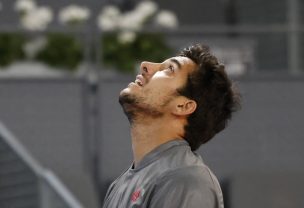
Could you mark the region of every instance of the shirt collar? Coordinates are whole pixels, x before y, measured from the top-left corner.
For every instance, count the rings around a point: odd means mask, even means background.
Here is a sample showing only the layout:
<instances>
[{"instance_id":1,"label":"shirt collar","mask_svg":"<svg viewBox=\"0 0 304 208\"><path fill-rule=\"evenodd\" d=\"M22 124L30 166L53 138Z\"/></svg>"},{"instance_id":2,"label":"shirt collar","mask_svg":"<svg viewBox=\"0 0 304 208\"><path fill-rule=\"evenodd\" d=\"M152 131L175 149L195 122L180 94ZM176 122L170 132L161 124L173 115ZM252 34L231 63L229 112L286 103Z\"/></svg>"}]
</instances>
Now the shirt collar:
<instances>
[{"instance_id":1,"label":"shirt collar","mask_svg":"<svg viewBox=\"0 0 304 208\"><path fill-rule=\"evenodd\" d=\"M132 164L130 168L130 170L135 171L137 171L143 168L152 162L158 159L161 154L162 153L171 148L175 146L189 146L188 142L184 139L176 139L169 141L160 145L145 155L135 168L134 167L134 161Z\"/></svg>"}]
</instances>

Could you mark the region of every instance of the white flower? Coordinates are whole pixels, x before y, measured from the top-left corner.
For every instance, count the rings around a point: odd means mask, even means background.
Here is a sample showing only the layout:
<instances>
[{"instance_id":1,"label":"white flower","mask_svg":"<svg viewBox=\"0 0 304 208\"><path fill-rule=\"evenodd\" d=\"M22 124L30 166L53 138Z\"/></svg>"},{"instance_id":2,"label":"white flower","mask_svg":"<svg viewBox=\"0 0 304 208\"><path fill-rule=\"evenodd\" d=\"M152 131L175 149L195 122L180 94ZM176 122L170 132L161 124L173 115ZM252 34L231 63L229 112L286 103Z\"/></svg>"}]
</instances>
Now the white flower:
<instances>
[{"instance_id":1,"label":"white flower","mask_svg":"<svg viewBox=\"0 0 304 208\"><path fill-rule=\"evenodd\" d=\"M142 28L145 18L146 17L142 15L142 13L134 11L130 12L128 12L121 16L119 20L119 28L123 30L139 30Z\"/></svg>"},{"instance_id":2,"label":"white flower","mask_svg":"<svg viewBox=\"0 0 304 208\"><path fill-rule=\"evenodd\" d=\"M159 12L155 19L156 23L157 24L163 27L170 28L176 28L178 26L178 22L177 18L173 12L165 10L164 10L160 12Z\"/></svg>"},{"instance_id":3,"label":"white flower","mask_svg":"<svg viewBox=\"0 0 304 208\"><path fill-rule=\"evenodd\" d=\"M112 31L117 29L119 24L120 12L118 8L114 6L105 6L104 8L99 15L97 19L97 24L100 29L104 31Z\"/></svg>"},{"instance_id":4,"label":"white flower","mask_svg":"<svg viewBox=\"0 0 304 208\"><path fill-rule=\"evenodd\" d=\"M102 11L103 12L101 12L103 16L107 17L111 17L114 18L119 17L120 13L119 9L118 8L114 6L108 5L109 6L105 6Z\"/></svg>"},{"instance_id":5,"label":"white flower","mask_svg":"<svg viewBox=\"0 0 304 208\"><path fill-rule=\"evenodd\" d=\"M132 31L122 31L118 36L118 41L123 44L131 43L135 40L136 36L136 33Z\"/></svg>"},{"instance_id":6,"label":"white flower","mask_svg":"<svg viewBox=\"0 0 304 208\"><path fill-rule=\"evenodd\" d=\"M116 30L118 25L116 20L112 18L108 17L104 17L103 15L99 15L97 19L97 23L99 28L104 31L111 31Z\"/></svg>"},{"instance_id":7,"label":"white flower","mask_svg":"<svg viewBox=\"0 0 304 208\"><path fill-rule=\"evenodd\" d=\"M40 7L33 10L32 10L24 16L22 17L21 22L23 27L28 30L35 31L41 31L46 29L47 25L51 22L53 18L53 14L51 9L47 7Z\"/></svg>"},{"instance_id":8,"label":"white flower","mask_svg":"<svg viewBox=\"0 0 304 208\"><path fill-rule=\"evenodd\" d=\"M87 20L90 16L90 11L88 8L76 5L71 5L62 9L59 14L59 21L63 24L70 24L83 22Z\"/></svg>"},{"instance_id":9,"label":"white flower","mask_svg":"<svg viewBox=\"0 0 304 208\"><path fill-rule=\"evenodd\" d=\"M20 0L16 1L16 2L14 6L15 10L22 13L26 13L36 8L36 3L32 0Z\"/></svg>"},{"instance_id":10,"label":"white flower","mask_svg":"<svg viewBox=\"0 0 304 208\"><path fill-rule=\"evenodd\" d=\"M28 42L23 46L23 50L28 58L34 58L37 54L39 52L46 46L47 42L46 38L44 37L37 37L39 38L35 38L35 39Z\"/></svg>"},{"instance_id":11,"label":"white flower","mask_svg":"<svg viewBox=\"0 0 304 208\"><path fill-rule=\"evenodd\" d=\"M37 8L36 12L37 12L38 17L42 19L44 21L48 23L50 23L51 22L53 18L53 14L52 10L48 7L42 6L44 7L41 7Z\"/></svg>"},{"instance_id":12,"label":"white flower","mask_svg":"<svg viewBox=\"0 0 304 208\"><path fill-rule=\"evenodd\" d=\"M153 15L157 10L157 4L151 1L143 1L142 3L141 1L133 11L128 12L121 17L120 22L119 24L121 29L132 30L138 30L142 28L146 20Z\"/></svg>"},{"instance_id":13,"label":"white flower","mask_svg":"<svg viewBox=\"0 0 304 208\"><path fill-rule=\"evenodd\" d=\"M146 0L147 1L143 1L138 4L135 10L138 11L143 14L147 17L152 15L157 11L158 7L156 3L152 1Z\"/></svg>"}]
</instances>

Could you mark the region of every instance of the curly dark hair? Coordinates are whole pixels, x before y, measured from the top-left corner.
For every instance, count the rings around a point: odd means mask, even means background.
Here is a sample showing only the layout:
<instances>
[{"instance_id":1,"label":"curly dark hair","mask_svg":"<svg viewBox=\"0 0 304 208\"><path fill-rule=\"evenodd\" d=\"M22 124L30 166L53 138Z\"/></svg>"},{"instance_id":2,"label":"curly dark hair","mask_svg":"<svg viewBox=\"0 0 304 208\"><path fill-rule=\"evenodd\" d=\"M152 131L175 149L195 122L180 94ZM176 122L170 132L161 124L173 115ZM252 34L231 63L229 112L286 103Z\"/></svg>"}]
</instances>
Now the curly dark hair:
<instances>
[{"instance_id":1,"label":"curly dark hair","mask_svg":"<svg viewBox=\"0 0 304 208\"><path fill-rule=\"evenodd\" d=\"M223 130L226 126L228 121L231 117L232 113L240 108L240 95L232 82L228 77L224 69L224 65L219 63L216 57L211 54L208 46L199 44L188 47L182 50L179 56L187 57L194 61L198 65L198 69L188 75L186 86L178 90L178 93L197 102L197 107L195 111L187 117L187 122L188 121L184 128L185 132L184 138L189 144L192 151L196 150L203 144L207 142L214 137L214 135Z\"/></svg>"}]
</instances>

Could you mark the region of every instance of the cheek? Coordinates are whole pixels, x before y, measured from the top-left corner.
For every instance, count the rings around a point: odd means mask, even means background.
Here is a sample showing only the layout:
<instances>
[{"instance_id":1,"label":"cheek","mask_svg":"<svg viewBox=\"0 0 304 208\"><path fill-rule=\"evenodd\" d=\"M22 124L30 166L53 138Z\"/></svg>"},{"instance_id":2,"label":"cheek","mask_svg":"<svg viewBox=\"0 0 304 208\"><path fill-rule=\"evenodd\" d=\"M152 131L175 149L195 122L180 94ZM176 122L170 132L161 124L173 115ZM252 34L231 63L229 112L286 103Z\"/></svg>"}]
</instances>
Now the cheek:
<instances>
[{"instance_id":1,"label":"cheek","mask_svg":"<svg viewBox=\"0 0 304 208\"><path fill-rule=\"evenodd\" d=\"M175 94L175 90L167 87L165 87L157 86L152 88L148 88L144 90L142 95L144 96L147 103L158 105L162 105L168 100Z\"/></svg>"},{"instance_id":2,"label":"cheek","mask_svg":"<svg viewBox=\"0 0 304 208\"><path fill-rule=\"evenodd\" d=\"M161 96L167 92L168 92L169 88L168 87L169 85L165 83L160 82L156 83L151 83L153 82L149 83L148 84L148 85L143 88L143 93L148 96Z\"/></svg>"}]
</instances>

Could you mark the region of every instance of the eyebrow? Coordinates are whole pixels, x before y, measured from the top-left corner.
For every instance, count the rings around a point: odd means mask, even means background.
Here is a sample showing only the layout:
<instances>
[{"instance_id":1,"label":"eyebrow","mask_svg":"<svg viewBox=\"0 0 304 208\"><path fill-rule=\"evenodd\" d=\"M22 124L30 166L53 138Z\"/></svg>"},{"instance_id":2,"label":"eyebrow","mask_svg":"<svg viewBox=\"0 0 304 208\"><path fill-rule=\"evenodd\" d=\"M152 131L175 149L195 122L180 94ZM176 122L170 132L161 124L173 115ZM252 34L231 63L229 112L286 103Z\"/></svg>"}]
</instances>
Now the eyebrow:
<instances>
[{"instance_id":1,"label":"eyebrow","mask_svg":"<svg viewBox=\"0 0 304 208\"><path fill-rule=\"evenodd\" d=\"M181 66L181 63L177 60L178 59L173 58L169 59L170 61L175 63L178 67L180 70Z\"/></svg>"}]
</instances>

